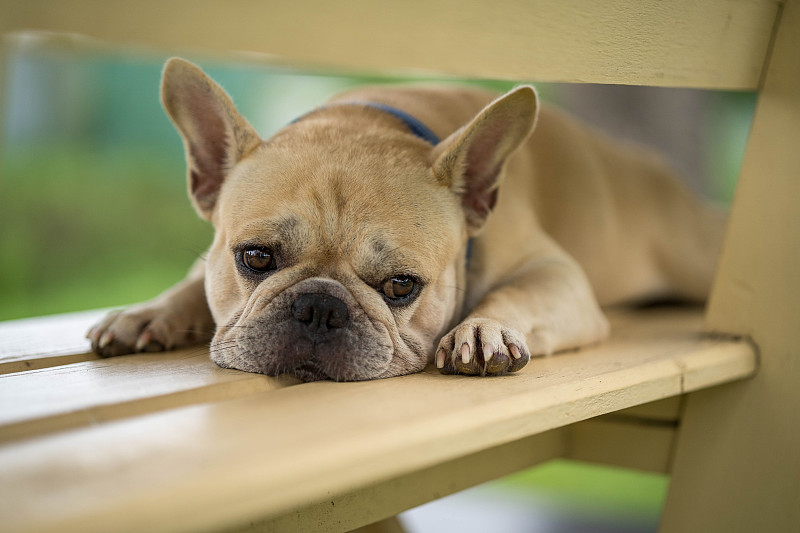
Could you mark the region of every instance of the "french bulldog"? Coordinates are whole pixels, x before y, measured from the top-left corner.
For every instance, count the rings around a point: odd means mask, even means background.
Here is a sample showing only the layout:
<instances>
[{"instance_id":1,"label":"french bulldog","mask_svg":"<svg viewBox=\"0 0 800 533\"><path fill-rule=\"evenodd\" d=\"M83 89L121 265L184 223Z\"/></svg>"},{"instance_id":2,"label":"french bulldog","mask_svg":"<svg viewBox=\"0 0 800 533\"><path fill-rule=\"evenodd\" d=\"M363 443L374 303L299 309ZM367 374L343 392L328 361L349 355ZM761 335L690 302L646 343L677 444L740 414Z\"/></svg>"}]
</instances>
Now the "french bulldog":
<instances>
[{"instance_id":1,"label":"french bulldog","mask_svg":"<svg viewBox=\"0 0 800 533\"><path fill-rule=\"evenodd\" d=\"M171 349L210 340L210 357L222 367L273 375L289 374L304 380L366 380L415 373L432 363L443 373L487 376L519 371L532 358L599 342L610 333L601 306L665 296L702 302L710 289L726 216L692 195L659 158L641 148L611 141L557 110L539 105L534 88L523 85L501 96L475 89L423 86L362 88L339 95L264 140L235 108L229 96L197 66L175 57L164 68L161 92L163 106L183 139L188 167L188 191L198 213L215 227L215 236L206 257L195 264L186 279L153 300L107 316L88 333L93 349L103 356Z\"/></svg>"}]
</instances>

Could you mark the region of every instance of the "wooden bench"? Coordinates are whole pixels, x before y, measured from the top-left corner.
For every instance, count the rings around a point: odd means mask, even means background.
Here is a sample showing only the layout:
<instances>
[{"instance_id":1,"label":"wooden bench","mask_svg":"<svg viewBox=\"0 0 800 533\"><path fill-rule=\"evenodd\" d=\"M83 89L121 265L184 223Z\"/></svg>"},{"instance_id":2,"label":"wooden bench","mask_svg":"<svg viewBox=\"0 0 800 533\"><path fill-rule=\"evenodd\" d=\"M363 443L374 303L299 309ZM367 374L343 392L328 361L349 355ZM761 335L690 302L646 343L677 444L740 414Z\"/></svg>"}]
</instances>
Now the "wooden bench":
<instances>
[{"instance_id":1,"label":"wooden bench","mask_svg":"<svg viewBox=\"0 0 800 533\"><path fill-rule=\"evenodd\" d=\"M204 349L96 360L81 337L97 312L0 323L0 530L11 532L77 531L344 531L382 520L420 503L560 456L671 473L671 482L661 526L664 532L797 531L800 526L800 419L795 412L800 396L800 208L800 0L609 1L601 2L500 0L488 3L406 1L386 5L360 0L331 3L297 0L286 4L147 0L126 4L89 0L5 0L0 7L0 32L34 30L84 34L112 44L222 54L245 50L250 58L348 70L433 70L462 76L758 90L759 100L714 290L707 310L659 309L612 312L613 338L602 345L534 362L517 375L485 380L441 375L434 371L372 383L302 383L216 368Z\"/></svg>"}]
</instances>

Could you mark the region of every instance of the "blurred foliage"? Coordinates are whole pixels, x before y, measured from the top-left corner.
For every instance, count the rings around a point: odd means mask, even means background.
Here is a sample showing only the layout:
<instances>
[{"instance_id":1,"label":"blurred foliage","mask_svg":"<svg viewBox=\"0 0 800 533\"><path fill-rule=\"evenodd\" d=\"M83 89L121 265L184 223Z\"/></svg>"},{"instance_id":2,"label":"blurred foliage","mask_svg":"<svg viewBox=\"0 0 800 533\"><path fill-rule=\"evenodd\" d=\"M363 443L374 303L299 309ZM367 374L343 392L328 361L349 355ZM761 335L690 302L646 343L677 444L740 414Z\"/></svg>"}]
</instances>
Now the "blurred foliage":
<instances>
[{"instance_id":1,"label":"blurred foliage","mask_svg":"<svg viewBox=\"0 0 800 533\"><path fill-rule=\"evenodd\" d=\"M97 152L86 145L63 145L40 149L19 150L3 160L0 219L0 295L0 318L12 318L131 303L153 296L181 278L211 240L210 227L195 215L185 196L182 164L133 150Z\"/></svg>"},{"instance_id":2,"label":"blurred foliage","mask_svg":"<svg viewBox=\"0 0 800 533\"><path fill-rule=\"evenodd\" d=\"M659 515L666 497L669 479L666 475L565 460L554 460L540 466L513 474L495 482L498 488L506 487L521 490L535 490L540 499L544 493L551 499L553 509L575 516L584 515L632 525L639 523L653 523Z\"/></svg>"},{"instance_id":3,"label":"blurred foliage","mask_svg":"<svg viewBox=\"0 0 800 533\"><path fill-rule=\"evenodd\" d=\"M711 182L710 187L715 197L728 204L732 201L750 128L757 97L756 93L742 92L728 92L719 94L712 102L708 115L707 133L705 140L706 149L705 174Z\"/></svg>"}]
</instances>

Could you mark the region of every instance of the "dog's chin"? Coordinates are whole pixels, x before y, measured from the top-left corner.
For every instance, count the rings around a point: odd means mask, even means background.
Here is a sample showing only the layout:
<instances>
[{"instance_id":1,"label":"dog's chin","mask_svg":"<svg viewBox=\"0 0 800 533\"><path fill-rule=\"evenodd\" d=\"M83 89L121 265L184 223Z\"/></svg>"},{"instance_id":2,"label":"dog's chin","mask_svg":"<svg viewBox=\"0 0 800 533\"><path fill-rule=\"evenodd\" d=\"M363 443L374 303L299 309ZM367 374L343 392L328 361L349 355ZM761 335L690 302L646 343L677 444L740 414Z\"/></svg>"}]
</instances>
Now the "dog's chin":
<instances>
[{"instance_id":1,"label":"dog's chin","mask_svg":"<svg viewBox=\"0 0 800 533\"><path fill-rule=\"evenodd\" d=\"M295 377L305 382L309 382L330 380L334 380L322 370L312 363L307 363L289 372L284 373L286 374Z\"/></svg>"},{"instance_id":2,"label":"dog's chin","mask_svg":"<svg viewBox=\"0 0 800 533\"><path fill-rule=\"evenodd\" d=\"M354 381L361 381L367 379L373 379L377 376L369 377L361 377L342 375L344 376L331 376L326 373L325 370L319 367L314 362L308 362L290 371L286 371L278 375L288 375L299 379L304 382L327 381L335 381L339 382Z\"/></svg>"},{"instance_id":3,"label":"dog's chin","mask_svg":"<svg viewBox=\"0 0 800 533\"><path fill-rule=\"evenodd\" d=\"M255 364L249 360L230 361L225 358L215 357L212 353L212 358L217 365L224 368L267 375L272 377L287 376L295 377L303 382L328 381L344 382L361 381L379 378L383 375L365 375L360 372L341 372L334 373L327 370L313 361L306 361L293 368L289 368L285 365L263 365Z\"/></svg>"}]
</instances>

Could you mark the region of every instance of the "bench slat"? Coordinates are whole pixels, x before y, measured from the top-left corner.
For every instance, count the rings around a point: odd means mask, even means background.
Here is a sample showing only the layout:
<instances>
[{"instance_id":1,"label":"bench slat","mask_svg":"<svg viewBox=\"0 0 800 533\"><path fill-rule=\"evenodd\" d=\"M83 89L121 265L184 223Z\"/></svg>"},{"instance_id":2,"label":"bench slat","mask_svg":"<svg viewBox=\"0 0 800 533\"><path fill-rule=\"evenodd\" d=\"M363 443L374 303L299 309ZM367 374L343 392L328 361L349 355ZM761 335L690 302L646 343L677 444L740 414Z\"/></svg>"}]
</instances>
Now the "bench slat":
<instances>
[{"instance_id":1,"label":"bench slat","mask_svg":"<svg viewBox=\"0 0 800 533\"><path fill-rule=\"evenodd\" d=\"M90 344L85 335L89 328L101 318L107 310L88 311L34 318L0 322L0 374L45 368L63 364L98 359L98 356L90 352Z\"/></svg>"},{"instance_id":2,"label":"bench slat","mask_svg":"<svg viewBox=\"0 0 800 533\"><path fill-rule=\"evenodd\" d=\"M550 431L439 464L428 469L395 478L352 491L339 494L333 493L323 501L312 503L294 512L260 521L251 522L242 527L228 529L223 533L310 533L346 531L396 515L400 512L490 480L496 479L562 456L564 437L562 429Z\"/></svg>"},{"instance_id":3,"label":"bench slat","mask_svg":"<svg viewBox=\"0 0 800 533\"><path fill-rule=\"evenodd\" d=\"M252 520L277 517L333 495L356 491L371 485L602 414L743 377L754 373L756 358L749 343L720 338L708 339L699 334L702 318L698 311L654 310L620 317L614 338L593 348L534 361L519 374L489 379L443 376L430 372L388 380L357 383L320 382L294 386L215 403L191 406L0 446L0 510L6 531L193 531L233 526Z\"/></svg>"},{"instance_id":4,"label":"bench slat","mask_svg":"<svg viewBox=\"0 0 800 533\"><path fill-rule=\"evenodd\" d=\"M297 383L293 378L284 377L277 378L223 369L210 362L206 349L195 348L160 354L144 354L90 361L0 376L0 442L137 415L170 409L176 407L248 395L255 392L270 390ZM23 347L25 339L36 339L35 349L45 346L50 353L68 353L72 347L87 343L81 334L96 317L94 313L65 314L60 324L55 316L0 324L0 331ZM658 320L648 324L636 320L634 313L618 313L613 317L615 337L623 338L631 327L637 336L658 334L647 329L663 327ZM42 361L37 354L28 360L18 353L15 357L17 365L32 365ZM700 326L688 324L699 321L697 314L679 314L686 328ZM94 358L93 354L82 354L78 357Z\"/></svg>"},{"instance_id":5,"label":"bench slat","mask_svg":"<svg viewBox=\"0 0 800 533\"><path fill-rule=\"evenodd\" d=\"M677 424L654 423L648 420L632 420L612 414L580 422L566 428L568 444L564 454L565 458L624 467L653 472L668 473L676 435L675 431Z\"/></svg>"},{"instance_id":6,"label":"bench slat","mask_svg":"<svg viewBox=\"0 0 800 533\"><path fill-rule=\"evenodd\" d=\"M0 376L0 442L81 426L188 405L248 395L257 392L271 390L299 382L289 377L275 378L220 368L210 361L206 348L195 348L166 353L133 355Z\"/></svg>"},{"instance_id":7,"label":"bench slat","mask_svg":"<svg viewBox=\"0 0 800 533\"><path fill-rule=\"evenodd\" d=\"M426 70L460 76L538 81L585 82L752 90L758 87L780 1L774 0L652 0L562 1L501 0L482 2L411 0L377 5L371 0L344 0L329 4L311 0L287 2L241 2L234 5L212 0L142 0L132 3L91 0L4 0L0 14L0 33L30 29L80 33L111 43L145 46L180 52L191 50L224 55L233 50L270 54L260 58L299 65L372 72Z\"/></svg>"}]
</instances>

